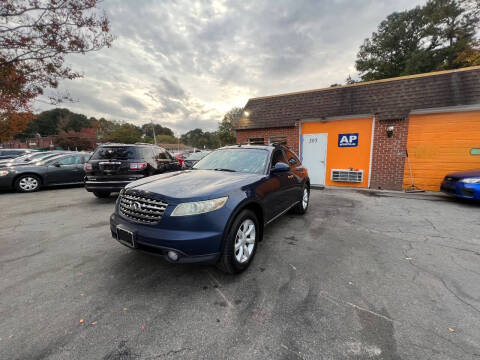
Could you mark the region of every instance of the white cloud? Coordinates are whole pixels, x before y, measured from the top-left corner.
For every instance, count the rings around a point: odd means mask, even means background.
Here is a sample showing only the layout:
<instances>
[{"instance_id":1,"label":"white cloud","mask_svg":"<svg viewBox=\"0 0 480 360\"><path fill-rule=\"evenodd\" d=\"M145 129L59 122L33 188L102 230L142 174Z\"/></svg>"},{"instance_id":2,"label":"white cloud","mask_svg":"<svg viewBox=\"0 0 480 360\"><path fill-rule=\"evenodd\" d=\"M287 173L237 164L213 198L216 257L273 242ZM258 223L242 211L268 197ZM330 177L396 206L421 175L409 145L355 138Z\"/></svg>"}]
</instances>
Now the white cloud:
<instances>
[{"instance_id":1,"label":"white cloud","mask_svg":"<svg viewBox=\"0 0 480 360\"><path fill-rule=\"evenodd\" d=\"M81 56L69 56L68 61L85 76L79 80L62 82L61 90L68 91L78 102L64 105L75 111L91 116L130 121L138 124L153 121L172 127L176 132L184 132L197 127L207 130L215 129L225 112L235 106L243 106L250 97L326 87L333 83L342 83L349 74L355 75L354 62L359 46L389 13L403 10L422 4L425 0L289 0L178 0L174 1L152 0L133 1L118 0L101 3L112 22L112 32L118 37L111 48ZM52 107L39 102L36 107L40 110Z\"/></svg>"}]
</instances>

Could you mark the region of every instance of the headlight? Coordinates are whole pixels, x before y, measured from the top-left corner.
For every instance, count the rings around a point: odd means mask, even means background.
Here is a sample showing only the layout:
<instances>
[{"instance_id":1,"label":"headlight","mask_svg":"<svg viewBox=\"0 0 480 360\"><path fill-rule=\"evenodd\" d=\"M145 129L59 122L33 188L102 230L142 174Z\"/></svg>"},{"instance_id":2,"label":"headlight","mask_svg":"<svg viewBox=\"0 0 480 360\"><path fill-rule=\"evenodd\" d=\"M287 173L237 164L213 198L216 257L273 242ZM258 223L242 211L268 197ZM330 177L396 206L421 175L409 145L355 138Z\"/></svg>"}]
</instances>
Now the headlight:
<instances>
[{"instance_id":1,"label":"headlight","mask_svg":"<svg viewBox=\"0 0 480 360\"><path fill-rule=\"evenodd\" d=\"M210 212L222 208L225 204L228 198L229 197L223 197L221 198L213 199L209 200L194 202L182 203L176 206L171 215L172 216L184 216L200 214Z\"/></svg>"},{"instance_id":2,"label":"headlight","mask_svg":"<svg viewBox=\"0 0 480 360\"><path fill-rule=\"evenodd\" d=\"M480 182L480 177L476 177L478 178L466 178L459 181L470 184L479 184Z\"/></svg>"},{"instance_id":3,"label":"headlight","mask_svg":"<svg viewBox=\"0 0 480 360\"><path fill-rule=\"evenodd\" d=\"M5 170L1 170L3 171L0 171L0 176L6 176L9 172Z\"/></svg>"}]
</instances>

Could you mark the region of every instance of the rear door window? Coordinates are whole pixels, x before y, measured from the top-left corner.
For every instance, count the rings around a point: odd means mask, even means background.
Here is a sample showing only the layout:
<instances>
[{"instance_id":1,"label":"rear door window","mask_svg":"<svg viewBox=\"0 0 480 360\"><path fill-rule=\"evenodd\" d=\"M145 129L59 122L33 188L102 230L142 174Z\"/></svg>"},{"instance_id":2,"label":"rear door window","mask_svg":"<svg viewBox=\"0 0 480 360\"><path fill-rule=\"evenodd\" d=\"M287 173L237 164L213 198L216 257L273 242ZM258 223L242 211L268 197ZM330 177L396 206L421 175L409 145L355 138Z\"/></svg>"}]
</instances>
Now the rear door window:
<instances>
[{"instance_id":1,"label":"rear door window","mask_svg":"<svg viewBox=\"0 0 480 360\"><path fill-rule=\"evenodd\" d=\"M117 146L113 147L102 147L98 148L92 156L90 160L99 160L106 159L110 160L111 159L122 160L137 159L138 157L137 148L133 146Z\"/></svg>"},{"instance_id":2,"label":"rear door window","mask_svg":"<svg viewBox=\"0 0 480 360\"><path fill-rule=\"evenodd\" d=\"M295 154L288 150L286 150L285 153L287 159L290 166L291 167L296 167L301 166L301 163L297 156Z\"/></svg>"},{"instance_id":3,"label":"rear door window","mask_svg":"<svg viewBox=\"0 0 480 360\"><path fill-rule=\"evenodd\" d=\"M74 164L77 157L75 156L70 156L59 160L57 163L61 165L70 165Z\"/></svg>"},{"instance_id":4,"label":"rear door window","mask_svg":"<svg viewBox=\"0 0 480 360\"><path fill-rule=\"evenodd\" d=\"M272 156L272 162L271 167L273 168L278 162L282 162L286 164L288 164L287 160L286 160L283 152L284 151L276 149L278 150L275 150Z\"/></svg>"}]
</instances>

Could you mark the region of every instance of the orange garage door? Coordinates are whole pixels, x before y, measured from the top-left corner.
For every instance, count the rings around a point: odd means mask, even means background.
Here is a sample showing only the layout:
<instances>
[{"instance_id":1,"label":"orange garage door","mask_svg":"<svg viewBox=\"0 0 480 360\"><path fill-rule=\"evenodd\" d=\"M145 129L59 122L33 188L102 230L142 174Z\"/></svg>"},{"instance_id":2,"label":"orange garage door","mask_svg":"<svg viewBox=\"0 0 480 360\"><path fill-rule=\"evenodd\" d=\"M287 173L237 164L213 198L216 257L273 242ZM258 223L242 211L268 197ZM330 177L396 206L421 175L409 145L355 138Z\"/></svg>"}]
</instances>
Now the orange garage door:
<instances>
[{"instance_id":1,"label":"orange garage door","mask_svg":"<svg viewBox=\"0 0 480 360\"><path fill-rule=\"evenodd\" d=\"M466 112L413 115L410 116L407 146L410 164L413 175L415 185L423 190L439 191L442 179L447 173L471 169L480 168L480 155L471 155L471 148L480 148L480 111ZM411 186L411 178L408 162L406 158L404 177L404 188Z\"/></svg>"}]
</instances>

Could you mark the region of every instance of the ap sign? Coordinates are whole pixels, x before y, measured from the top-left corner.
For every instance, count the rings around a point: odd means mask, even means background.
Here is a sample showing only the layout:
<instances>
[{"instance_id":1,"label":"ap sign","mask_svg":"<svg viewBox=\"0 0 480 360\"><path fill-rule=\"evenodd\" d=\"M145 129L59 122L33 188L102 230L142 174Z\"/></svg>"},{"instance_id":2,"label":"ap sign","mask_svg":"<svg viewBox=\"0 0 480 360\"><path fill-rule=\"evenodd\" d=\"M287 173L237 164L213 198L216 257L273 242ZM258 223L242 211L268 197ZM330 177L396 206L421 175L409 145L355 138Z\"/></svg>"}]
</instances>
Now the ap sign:
<instances>
[{"instance_id":1,"label":"ap sign","mask_svg":"<svg viewBox=\"0 0 480 360\"><path fill-rule=\"evenodd\" d=\"M338 137L338 147L357 147L358 145L358 140L359 136L358 133L348 133L346 134L339 134Z\"/></svg>"}]
</instances>

